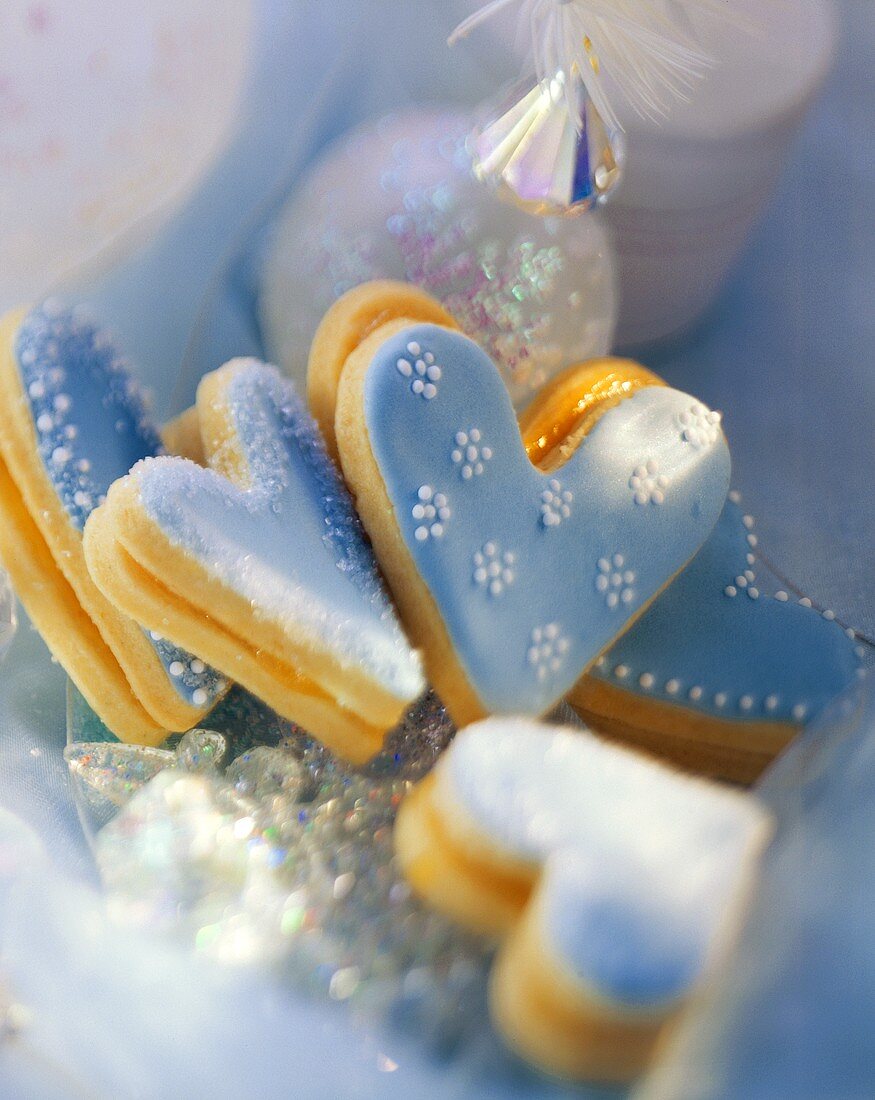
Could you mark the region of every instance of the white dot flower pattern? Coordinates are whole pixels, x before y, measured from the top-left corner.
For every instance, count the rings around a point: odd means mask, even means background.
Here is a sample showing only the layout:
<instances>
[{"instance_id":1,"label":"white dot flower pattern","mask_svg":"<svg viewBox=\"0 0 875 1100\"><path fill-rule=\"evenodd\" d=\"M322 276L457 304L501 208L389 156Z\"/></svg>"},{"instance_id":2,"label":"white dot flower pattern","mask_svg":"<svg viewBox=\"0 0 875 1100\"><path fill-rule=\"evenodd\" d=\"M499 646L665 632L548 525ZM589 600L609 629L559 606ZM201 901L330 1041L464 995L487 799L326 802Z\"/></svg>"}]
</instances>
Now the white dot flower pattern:
<instances>
[{"instance_id":1,"label":"white dot flower pattern","mask_svg":"<svg viewBox=\"0 0 875 1100\"><path fill-rule=\"evenodd\" d=\"M408 357L399 358L396 364L398 372L405 378L410 380L410 391L425 400L433 400L437 395L439 382L442 376L442 369L436 362L434 354L429 351L425 351L417 341L411 341L406 348Z\"/></svg>"},{"instance_id":2,"label":"white dot flower pattern","mask_svg":"<svg viewBox=\"0 0 875 1100\"><path fill-rule=\"evenodd\" d=\"M417 523L414 532L415 539L420 542L424 542L430 539L439 539L444 535L445 525L451 516L451 510L448 498L444 493L437 491L430 485L422 485L417 492L417 501L412 510L412 517Z\"/></svg>"},{"instance_id":3,"label":"white dot flower pattern","mask_svg":"<svg viewBox=\"0 0 875 1100\"><path fill-rule=\"evenodd\" d=\"M541 493L541 520L544 527L549 528L556 527L564 520L570 518L573 499L573 493L568 490L564 490L559 480L554 478L550 480L548 487Z\"/></svg>"},{"instance_id":4,"label":"white dot flower pattern","mask_svg":"<svg viewBox=\"0 0 875 1100\"><path fill-rule=\"evenodd\" d=\"M492 448L483 444L480 429L472 428L467 431L458 431L454 438L454 447L451 453L451 460L458 469L463 480L469 480L473 477L482 475L485 470L485 463L491 460L493 456Z\"/></svg>"},{"instance_id":5,"label":"white dot flower pattern","mask_svg":"<svg viewBox=\"0 0 875 1100\"><path fill-rule=\"evenodd\" d=\"M595 579L595 590L604 597L606 606L611 610L616 610L622 605L629 605L635 599L635 589L636 573L627 567L624 556L618 552L609 557L603 557L598 560Z\"/></svg>"},{"instance_id":6,"label":"white dot flower pattern","mask_svg":"<svg viewBox=\"0 0 875 1100\"><path fill-rule=\"evenodd\" d=\"M638 465L634 470L629 481L629 486L633 493L633 498L636 504L644 506L649 504L660 505L664 503L666 491L669 487L670 481L667 475L660 473L659 463L652 459L646 463Z\"/></svg>"},{"instance_id":7,"label":"white dot flower pattern","mask_svg":"<svg viewBox=\"0 0 875 1100\"><path fill-rule=\"evenodd\" d=\"M703 404L699 402L693 402L689 407L678 414L677 421L683 441L699 449L715 444L720 436L722 418L720 413L709 409Z\"/></svg>"},{"instance_id":8,"label":"white dot flower pattern","mask_svg":"<svg viewBox=\"0 0 875 1100\"><path fill-rule=\"evenodd\" d=\"M529 664L534 670L538 680L543 683L549 675L557 673L561 669L570 646L569 639L562 634L558 623L552 622L543 626L537 627L532 631L527 657Z\"/></svg>"},{"instance_id":9,"label":"white dot flower pattern","mask_svg":"<svg viewBox=\"0 0 875 1100\"><path fill-rule=\"evenodd\" d=\"M493 597L501 596L507 587L515 582L515 569L516 555L510 551L503 551L498 542L490 540L473 556L473 581L479 588L484 589Z\"/></svg>"}]
</instances>

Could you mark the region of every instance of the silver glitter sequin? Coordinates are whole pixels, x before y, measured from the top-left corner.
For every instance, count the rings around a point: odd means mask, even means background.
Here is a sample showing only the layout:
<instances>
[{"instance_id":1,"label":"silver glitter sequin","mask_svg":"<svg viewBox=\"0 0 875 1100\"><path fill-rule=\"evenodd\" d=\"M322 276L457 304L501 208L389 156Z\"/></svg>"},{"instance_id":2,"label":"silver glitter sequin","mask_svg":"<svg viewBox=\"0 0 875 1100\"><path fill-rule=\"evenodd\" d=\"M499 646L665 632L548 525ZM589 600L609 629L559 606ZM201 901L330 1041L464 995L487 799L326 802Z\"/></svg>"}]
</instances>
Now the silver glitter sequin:
<instances>
[{"instance_id":1,"label":"silver glitter sequin","mask_svg":"<svg viewBox=\"0 0 875 1100\"><path fill-rule=\"evenodd\" d=\"M176 750L131 750L117 744L69 747L68 758L103 775L117 797L128 796L122 811L97 835L96 852L111 910L118 919L161 931L224 963L269 963L296 988L349 1005L354 1013L368 1019L392 1017L442 1045L455 1042L468 1029L486 1026L483 1003L490 946L464 933L414 898L396 866L392 836L396 810L412 783L427 773L454 734L453 725L435 697L426 697L388 738L383 751L361 770L347 766L297 728L276 718L237 690L213 716L228 727L227 738L209 742L208 769L183 770L204 755L205 745L184 738ZM215 767L226 739L234 757L224 772ZM155 764L164 768L150 780L144 772ZM234 728L243 734L235 746Z\"/></svg>"}]
</instances>

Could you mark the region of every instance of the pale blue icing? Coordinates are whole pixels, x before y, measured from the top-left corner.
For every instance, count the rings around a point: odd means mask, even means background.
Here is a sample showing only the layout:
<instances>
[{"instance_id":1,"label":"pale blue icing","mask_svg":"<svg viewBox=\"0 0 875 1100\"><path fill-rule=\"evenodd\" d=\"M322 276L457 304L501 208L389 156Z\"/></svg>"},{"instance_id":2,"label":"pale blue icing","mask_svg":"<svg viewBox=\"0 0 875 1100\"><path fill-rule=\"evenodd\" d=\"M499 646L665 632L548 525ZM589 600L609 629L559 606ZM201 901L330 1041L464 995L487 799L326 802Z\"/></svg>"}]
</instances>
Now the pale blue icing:
<instances>
[{"instance_id":1,"label":"pale blue icing","mask_svg":"<svg viewBox=\"0 0 875 1100\"><path fill-rule=\"evenodd\" d=\"M763 590L768 578L757 576L753 520L743 512L733 492L714 531L693 562L596 664L593 675L638 695L652 697L712 716L800 724L814 717L855 678L861 663L853 640L836 622L781 592L782 600Z\"/></svg>"},{"instance_id":2,"label":"pale blue icing","mask_svg":"<svg viewBox=\"0 0 875 1100\"><path fill-rule=\"evenodd\" d=\"M459 816L502 855L546 865L539 898L539 920L550 949L577 979L606 996L629 1005L646 1006L680 997L700 975L711 944L740 895L768 826L768 817L753 797L681 775L581 731L548 726L525 719L492 718L462 730L439 764L436 794L440 813Z\"/></svg>"},{"instance_id":3,"label":"pale blue icing","mask_svg":"<svg viewBox=\"0 0 875 1100\"><path fill-rule=\"evenodd\" d=\"M495 713L542 713L563 695L634 614L696 553L717 520L728 489L730 459L717 417L687 395L663 387L642 389L606 413L567 463L554 474L539 473L526 457L509 397L493 362L468 338L436 326L414 326L387 341L374 356L365 381L364 411L371 447L393 506L399 532L441 613L457 655L486 710Z\"/></svg>"},{"instance_id":4,"label":"pale blue icing","mask_svg":"<svg viewBox=\"0 0 875 1100\"><path fill-rule=\"evenodd\" d=\"M90 513L103 502L110 486L142 458L161 453L161 439L146 410L141 390L113 339L78 310L67 310L50 301L28 313L16 334L14 352L24 394L36 434L39 455L55 491L74 528L81 532ZM153 634L146 633L174 689L187 704L202 710L210 707L227 687L222 677L196 658Z\"/></svg>"},{"instance_id":5,"label":"pale blue icing","mask_svg":"<svg viewBox=\"0 0 875 1100\"><path fill-rule=\"evenodd\" d=\"M291 385L272 367L250 360L238 364L221 401L234 426L250 472L251 487L243 491L215 472L178 458L158 458L138 465L133 472L144 509L174 544L185 549L222 582L251 602L259 612L284 626L295 638L309 638L319 651L330 650L343 665L363 670L401 700L413 700L425 687L419 656L409 646L382 585L375 562L348 493L327 454L318 430Z\"/></svg>"}]
</instances>

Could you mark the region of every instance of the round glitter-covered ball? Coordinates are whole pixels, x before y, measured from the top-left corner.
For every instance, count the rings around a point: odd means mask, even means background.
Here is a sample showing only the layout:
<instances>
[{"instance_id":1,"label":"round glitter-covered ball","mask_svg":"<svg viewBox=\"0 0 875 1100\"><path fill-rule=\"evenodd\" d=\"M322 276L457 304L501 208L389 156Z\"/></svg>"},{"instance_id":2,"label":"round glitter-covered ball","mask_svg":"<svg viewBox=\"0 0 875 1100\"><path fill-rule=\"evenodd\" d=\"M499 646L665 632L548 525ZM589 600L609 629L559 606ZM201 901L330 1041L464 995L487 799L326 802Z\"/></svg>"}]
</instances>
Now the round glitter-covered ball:
<instances>
[{"instance_id":1,"label":"round glitter-covered ball","mask_svg":"<svg viewBox=\"0 0 875 1100\"><path fill-rule=\"evenodd\" d=\"M324 311L345 291L372 278L409 280L435 295L496 362L518 407L523 407L546 380L571 363L607 353L612 343L617 311L614 261L607 234L596 214L573 220L536 217L498 201L491 189L474 179L465 140L472 123L462 114L419 109L362 126L331 149L303 179L279 215L262 274L259 307L268 354L302 386L310 343Z\"/></svg>"}]
</instances>

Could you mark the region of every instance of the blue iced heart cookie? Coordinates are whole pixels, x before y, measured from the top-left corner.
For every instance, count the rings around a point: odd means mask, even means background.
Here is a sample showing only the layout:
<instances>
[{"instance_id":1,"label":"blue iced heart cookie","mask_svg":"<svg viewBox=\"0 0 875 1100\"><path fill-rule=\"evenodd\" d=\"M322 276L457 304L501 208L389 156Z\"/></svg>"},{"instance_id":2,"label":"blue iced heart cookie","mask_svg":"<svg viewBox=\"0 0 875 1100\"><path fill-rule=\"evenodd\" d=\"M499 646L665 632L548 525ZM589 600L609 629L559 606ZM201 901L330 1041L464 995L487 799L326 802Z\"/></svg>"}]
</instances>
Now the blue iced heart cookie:
<instances>
[{"instance_id":1,"label":"blue iced heart cookie","mask_svg":"<svg viewBox=\"0 0 875 1100\"><path fill-rule=\"evenodd\" d=\"M600 660L569 696L570 703L595 727L664 754L695 769L742 781L751 781L800 729L855 680L860 664L858 647L828 612L824 615L781 592L767 593L768 576L758 576L753 518L743 513L738 494L732 493L713 533L692 563Z\"/></svg>"},{"instance_id":2,"label":"blue iced heart cookie","mask_svg":"<svg viewBox=\"0 0 875 1100\"><path fill-rule=\"evenodd\" d=\"M688 396L660 385L646 385L618 398L584 435L568 436L562 466L542 473L527 458L508 394L492 361L467 337L435 325L410 325L398 320L375 331L348 357L340 381L335 427L344 473L411 636L424 649L429 676L459 723L490 713L543 714L572 687L583 671L695 554L716 523L728 489L730 459L718 416Z\"/></svg>"},{"instance_id":3,"label":"blue iced heart cookie","mask_svg":"<svg viewBox=\"0 0 875 1100\"><path fill-rule=\"evenodd\" d=\"M489 991L494 1020L516 1048L551 1073L604 1079L629 1078L641 1071L664 1024L699 982L747 895L758 855L770 831L769 817L752 797L700 780L685 778L646 758L598 740L590 732L545 725L528 720L493 718L463 729L430 774L402 805L394 834L400 862L412 886L431 903L470 928L503 937Z\"/></svg>"},{"instance_id":4,"label":"blue iced heart cookie","mask_svg":"<svg viewBox=\"0 0 875 1100\"><path fill-rule=\"evenodd\" d=\"M349 498L316 427L292 388L272 366L240 359L203 379L198 390L197 412L208 469L182 458L159 458L142 463L110 491L106 504L91 517L86 530L86 552L93 577L111 599L146 623L159 625L180 644L196 648L214 665L347 758L364 761L380 747L384 735L425 688L421 665L399 626Z\"/></svg>"},{"instance_id":5,"label":"blue iced heart cookie","mask_svg":"<svg viewBox=\"0 0 875 1100\"><path fill-rule=\"evenodd\" d=\"M108 726L124 740L161 741L169 730L185 730L196 724L225 689L225 680L190 654L168 644L159 633L148 634L110 604L91 582L83 557L82 532L87 518L116 480L141 458L161 452L161 442L126 361L107 334L80 313L51 304L5 317L0 338L0 389L6 414L0 420L0 511L3 521L0 549L21 600L55 655Z\"/></svg>"}]
</instances>

